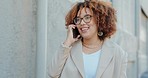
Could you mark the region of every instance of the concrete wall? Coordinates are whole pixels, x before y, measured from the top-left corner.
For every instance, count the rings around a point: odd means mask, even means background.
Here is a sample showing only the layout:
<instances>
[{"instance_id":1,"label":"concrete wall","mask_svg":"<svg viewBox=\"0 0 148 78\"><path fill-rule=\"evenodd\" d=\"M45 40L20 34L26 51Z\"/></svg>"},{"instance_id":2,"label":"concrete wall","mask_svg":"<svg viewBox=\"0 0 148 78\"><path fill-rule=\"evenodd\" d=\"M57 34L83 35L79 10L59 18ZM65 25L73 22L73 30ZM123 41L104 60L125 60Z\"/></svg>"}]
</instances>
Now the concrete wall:
<instances>
[{"instance_id":1,"label":"concrete wall","mask_svg":"<svg viewBox=\"0 0 148 78\"><path fill-rule=\"evenodd\" d=\"M135 0L105 0L108 1L112 1L115 8L116 8L117 12L117 20L118 18L117 26L118 30L115 37L112 40L119 44L129 55L128 70L127 69L128 78L136 78L137 76L137 61L136 54L138 46L138 40L136 36L134 35L136 34L135 29L136 31L135 22L135 6L132 5L135 4ZM64 19L67 12L70 8L74 1L68 0L70 1L65 0L63 1L53 0L55 1L50 0L49 3L49 10L48 21L49 19L48 26L48 56L47 64L49 64L48 62L49 62L52 57L52 56L54 53L58 48L58 47L61 43L61 42L65 40L66 35L66 31L64 27L65 19Z\"/></svg>"},{"instance_id":2,"label":"concrete wall","mask_svg":"<svg viewBox=\"0 0 148 78\"><path fill-rule=\"evenodd\" d=\"M138 43L138 37L136 35L136 27L135 23L136 25L135 21L136 23L135 17L136 19L135 14L137 13L135 13L136 11L135 2L136 4L135 0L113 0L113 6L116 8L117 12L117 19L118 23L117 21L118 31L115 39L115 43L116 41L127 53L128 51L128 65L127 72L128 78L135 78L137 77L136 73L137 75L137 59Z\"/></svg>"},{"instance_id":3,"label":"concrete wall","mask_svg":"<svg viewBox=\"0 0 148 78\"><path fill-rule=\"evenodd\" d=\"M1 0L0 5L0 45L0 78L34 78L36 77L35 73L36 69L36 1L34 0Z\"/></svg>"},{"instance_id":4,"label":"concrete wall","mask_svg":"<svg viewBox=\"0 0 148 78\"><path fill-rule=\"evenodd\" d=\"M148 30L147 32L148 25L147 21L148 22L147 14L148 6L147 8L148 1L146 0L113 0L113 4L114 6L117 10L117 15L118 21L117 23L119 32L117 32L117 37L116 35L115 42L116 42L127 52L128 52L129 57L128 60L128 65L127 72L128 78L140 78L144 72L148 70L147 67L148 69L147 63L148 65L147 57L148 59L148 49L145 47L148 47L148 43L147 45L148 39L148 34L147 36ZM144 12L141 11L143 10Z\"/></svg>"},{"instance_id":5,"label":"concrete wall","mask_svg":"<svg viewBox=\"0 0 148 78\"><path fill-rule=\"evenodd\" d=\"M147 50L148 46L148 29L147 31L148 27L148 4L147 6L148 2L147 0L140 0L141 7L140 5L141 9L140 16L140 24L139 31L140 29L139 35L140 33L139 40L139 50L138 55L139 61L138 66L139 70L138 75L141 76L144 72L148 71L148 65L147 67L148 63L148 48Z\"/></svg>"},{"instance_id":6,"label":"concrete wall","mask_svg":"<svg viewBox=\"0 0 148 78\"><path fill-rule=\"evenodd\" d=\"M72 5L72 0L61 0L63 1L55 0L49 0L48 3L48 51L47 49L48 53L47 64L49 64L49 62L52 57L52 56L57 50L59 46L66 38L66 32L67 32L65 28L65 16L66 14L69 10Z\"/></svg>"},{"instance_id":7,"label":"concrete wall","mask_svg":"<svg viewBox=\"0 0 148 78\"><path fill-rule=\"evenodd\" d=\"M0 16L1 14L0 23L0 78L36 78L36 61L40 61L36 58L37 47L36 49L37 41L36 42L37 29L36 21L37 15L37 0L1 0L0 5ZM145 49L147 46L145 42L143 44L141 36L141 31L145 31L147 35L148 31L147 30L143 30L137 29L143 26L143 22L146 23L142 20L147 20L148 18L146 17L148 13L147 9L147 0L104 0L107 1L111 1L113 2L113 6L117 9L117 20L118 18L117 26L118 30L115 36L112 40L119 44L126 52L128 52L129 57L128 66L127 72L128 78L137 78L139 73L139 77L143 72L146 67L147 69L147 59L146 61L147 56L143 49ZM74 2L79 0L48 0L48 29L47 36L48 34L47 40L48 38L47 47L47 67L49 64L50 59L51 61L52 56L58 48L60 44L64 41L66 36L65 21L65 16L66 14L72 6ZM142 14L141 9L142 7L145 14L145 15ZM139 12L137 8L141 8ZM144 28L144 29L148 28L148 26ZM143 55L146 58L143 59ZM82 1L84 0L80 0L78 1ZM139 58L137 54L139 54Z\"/></svg>"},{"instance_id":8,"label":"concrete wall","mask_svg":"<svg viewBox=\"0 0 148 78\"><path fill-rule=\"evenodd\" d=\"M148 0L140 0L141 6L143 9L146 15L147 17L148 15L148 4L147 6Z\"/></svg>"}]
</instances>

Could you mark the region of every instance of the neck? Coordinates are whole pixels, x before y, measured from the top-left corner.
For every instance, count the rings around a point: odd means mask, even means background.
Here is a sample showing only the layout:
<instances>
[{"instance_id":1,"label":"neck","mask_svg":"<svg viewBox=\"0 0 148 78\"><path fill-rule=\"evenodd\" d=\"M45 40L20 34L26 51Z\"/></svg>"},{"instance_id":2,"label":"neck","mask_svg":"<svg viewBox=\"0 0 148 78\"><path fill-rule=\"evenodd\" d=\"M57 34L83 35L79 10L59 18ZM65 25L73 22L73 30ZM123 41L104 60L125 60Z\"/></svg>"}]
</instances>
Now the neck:
<instances>
[{"instance_id":1,"label":"neck","mask_svg":"<svg viewBox=\"0 0 148 78\"><path fill-rule=\"evenodd\" d=\"M90 45L99 45L97 44L103 42L97 37L93 37L89 39L83 39L83 44Z\"/></svg>"},{"instance_id":2,"label":"neck","mask_svg":"<svg viewBox=\"0 0 148 78\"><path fill-rule=\"evenodd\" d=\"M83 52L89 54L93 53L99 50L100 49L101 49L103 42L104 41L102 41L97 37L98 38L85 39L84 38L82 42L83 48Z\"/></svg>"}]
</instances>

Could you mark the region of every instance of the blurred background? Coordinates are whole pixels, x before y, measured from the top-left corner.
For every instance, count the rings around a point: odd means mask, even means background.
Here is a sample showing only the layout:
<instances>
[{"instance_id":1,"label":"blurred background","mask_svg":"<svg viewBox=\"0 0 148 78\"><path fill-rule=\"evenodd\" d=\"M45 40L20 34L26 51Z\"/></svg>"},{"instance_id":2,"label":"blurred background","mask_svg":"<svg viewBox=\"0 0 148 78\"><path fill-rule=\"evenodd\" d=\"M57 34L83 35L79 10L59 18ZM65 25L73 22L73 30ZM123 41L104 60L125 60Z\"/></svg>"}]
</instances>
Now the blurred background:
<instances>
[{"instance_id":1,"label":"blurred background","mask_svg":"<svg viewBox=\"0 0 148 78\"><path fill-rule=\"evenodd\" d=\"M0 78L47 78L47 71L49 63L53 55L58 48L60 44L64 41L66 36L65 21L65 16L74 3L78 1L84 1L82 0L1 0L0 5L0 61ZM148 78L148 0L103 0L106 1L112 2L112 4L117 11L117 32L112 40L121 46L128 54L128 61L127 74L128 78Z\"/></svg>"}]
</instances>

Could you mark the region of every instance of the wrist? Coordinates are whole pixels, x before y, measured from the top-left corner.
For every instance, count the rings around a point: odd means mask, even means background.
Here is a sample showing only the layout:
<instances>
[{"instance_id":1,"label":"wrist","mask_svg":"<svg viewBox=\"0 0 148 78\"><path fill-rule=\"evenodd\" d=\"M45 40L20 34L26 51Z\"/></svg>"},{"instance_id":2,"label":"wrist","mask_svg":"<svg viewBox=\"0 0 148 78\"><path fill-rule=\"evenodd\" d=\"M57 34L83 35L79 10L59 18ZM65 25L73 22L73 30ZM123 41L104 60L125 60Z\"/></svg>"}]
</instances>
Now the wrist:
<instances>
[{"instance_id":1,"label":"wrist","mask_svg":"<svg viewBox=\"0 0 148 78\"><path fill-rule=\"evenodd\" d=\"M66 40L63 44L68 47L72 46L71 45L71 43L70 42Z\"/></svg>"}]
</instances>

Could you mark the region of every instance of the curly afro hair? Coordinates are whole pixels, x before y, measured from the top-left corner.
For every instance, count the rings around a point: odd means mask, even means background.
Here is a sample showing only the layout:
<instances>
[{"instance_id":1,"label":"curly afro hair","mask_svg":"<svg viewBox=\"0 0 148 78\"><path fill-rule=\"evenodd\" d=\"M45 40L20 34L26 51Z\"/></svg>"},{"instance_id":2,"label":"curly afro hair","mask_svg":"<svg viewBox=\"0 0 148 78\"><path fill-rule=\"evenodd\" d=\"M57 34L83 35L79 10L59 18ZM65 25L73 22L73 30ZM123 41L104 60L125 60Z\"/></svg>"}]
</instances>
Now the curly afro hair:
<instances>
[{"instance_id":1,"label":"curly afro hair","mask_svg":"<svg viewBox=\"0 0 148 78\"><path fill-rule=\"evenodd\" d=\"M103 32L103 35L98 37L100 38L98 39L103 40L107 39L105 38L110 38L112 34L113 35L116 31L116 12L114 8L112 7L111 3L102 1L87 1L83 2L80 2L76 3L68 13L65 18L66 23L66 27L67 26L73 23L74 18L77 16L79 10L82 10L84 8L89 8L92 13L94 18L95 18L96 25L98 26L98 32Z\"/></svg>"}]
</instances>

